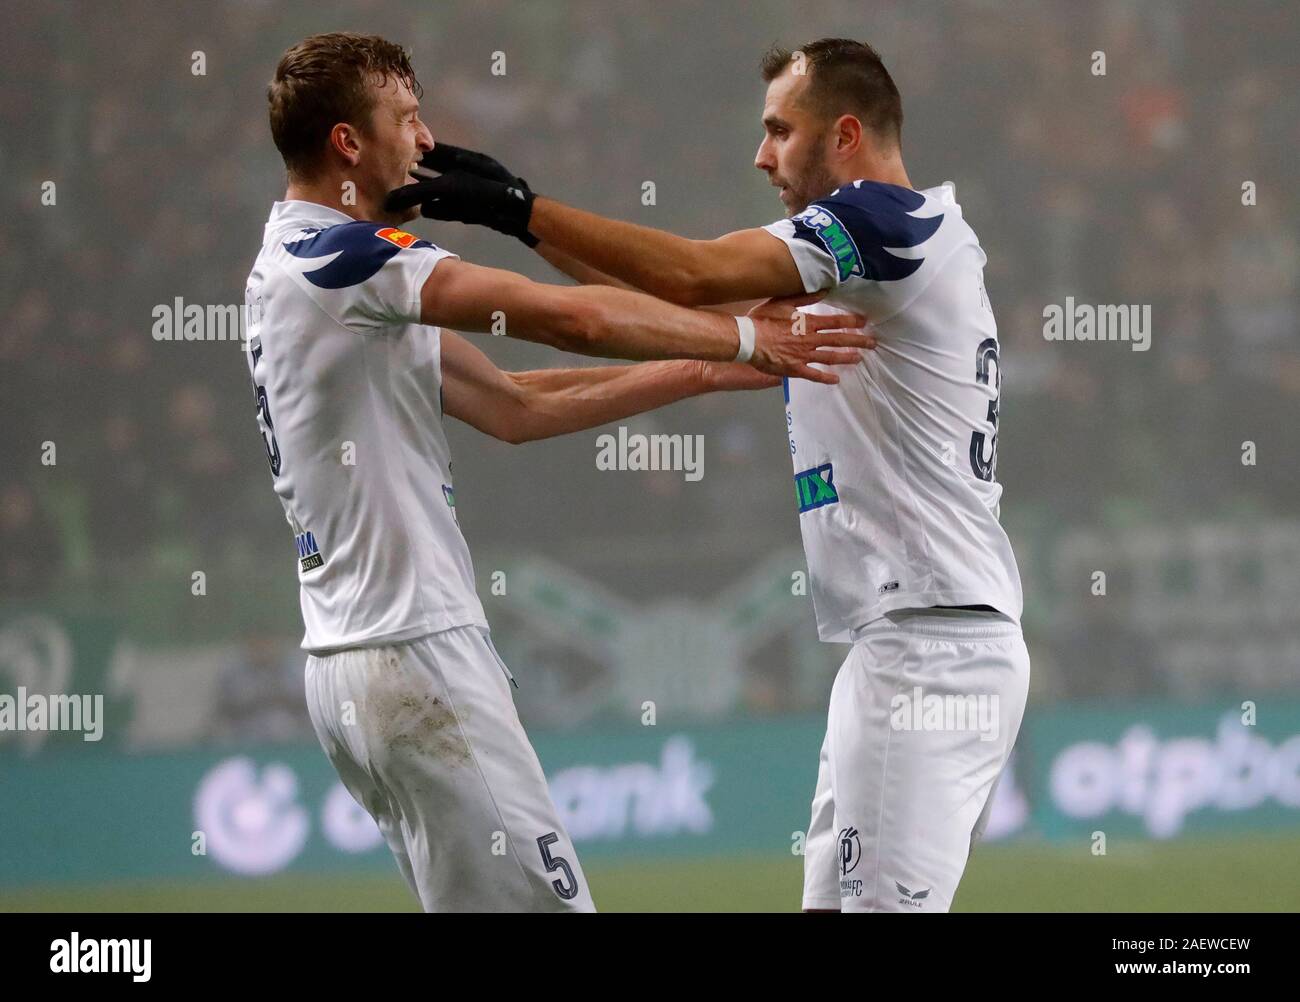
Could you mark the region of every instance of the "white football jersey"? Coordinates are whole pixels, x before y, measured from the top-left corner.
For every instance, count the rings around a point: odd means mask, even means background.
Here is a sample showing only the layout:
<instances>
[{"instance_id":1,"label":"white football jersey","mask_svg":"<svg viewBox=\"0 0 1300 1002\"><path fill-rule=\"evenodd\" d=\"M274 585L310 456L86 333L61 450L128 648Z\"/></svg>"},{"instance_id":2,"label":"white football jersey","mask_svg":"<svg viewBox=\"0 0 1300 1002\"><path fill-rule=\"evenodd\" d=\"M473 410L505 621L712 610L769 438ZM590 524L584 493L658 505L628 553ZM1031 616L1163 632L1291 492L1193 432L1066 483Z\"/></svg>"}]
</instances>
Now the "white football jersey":
<instances>
[{"instance_id":1,"label":"white football jersey","mask_svg":"<svg viewBox=\"0 0 1300 1002\"><path fill-rule=\"evenodd\" d=\"M764 227L788 246L808 292L831 291L808 312L856 312L870 319L880 344L856 365L835 367L841 382L833 386L787 379L785 394L797 500L821 640L846 643L854 630L895 609L988 604L1018 622L1022 611L1021 585L1012 549L998 517L1001 488L995 478L1000 371L997 329L983 285L984 253L948 186L919 191L878 182L856 181L815 202L793 217Z\"/></svg>"},{"instance_id":2,"label":"white football jersey","mask_svg":"<svg viewBox=\"0 0 1300 1002\"><path fill-rule=\"evenodd\" d=\"M455 517L449 448L442 425L440 328L419 324L421 286L440 260L455 256L397 228L355 220L331 208L304 201L275 202L246 288L249 363L256 394L258 420L277 493L293 532L305 629L303 647L313 653L410 639L459 626L487 624L476 593L470 554Z\"/></svg>"}]
</instances>

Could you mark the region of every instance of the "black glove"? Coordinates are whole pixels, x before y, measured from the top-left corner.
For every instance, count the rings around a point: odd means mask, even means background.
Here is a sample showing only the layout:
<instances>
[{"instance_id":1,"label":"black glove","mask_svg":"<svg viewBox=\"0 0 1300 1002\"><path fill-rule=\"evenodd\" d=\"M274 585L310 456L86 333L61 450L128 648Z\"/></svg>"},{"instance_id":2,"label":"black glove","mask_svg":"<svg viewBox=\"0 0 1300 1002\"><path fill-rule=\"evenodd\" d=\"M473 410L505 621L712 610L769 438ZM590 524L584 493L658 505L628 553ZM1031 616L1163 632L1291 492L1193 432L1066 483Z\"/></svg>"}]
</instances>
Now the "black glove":
<instances>
[{"instance_id":1,"label":"black glove","mask_svg":"<svg viewBox=\"0 0 1300 1002\"><path fill-rule=\"evenodd\" d=\"M412 172L421 184L391 193L387 205L391 211L420 203L423 216L429 218L484 225L519 239L531 248L539 242L527 230L533 195L526 181L511 172L497 160L483 153L445 143L439 143L421 158L420 167L426 171L434 171L443 175L460 174L470 176L464 183L453 181L436 184L428 177ZM523 191L522 203L517 197L512 205L501 192L472 185L473 178L483 179ZM410 189L419 187L419 195Z\"/></svg>"},{"instance_id":2,"label":"black glove","mask_svg":"<svg viewBox=\"0 0 1300 1002\"><path fill-rule=\"evenodd\" d=\"M387 196L384 207L389 212L402 211L419 204L422 215L427 218L487 226L506 235L515 237L531 248L539 242L528 230L535 195L525 187L488 179L465 171L453 171L431 180L422 180L396 189Z\"/></svg>"},{"instance_id":3,"label":"black glove","mask_svg":"<svg viewBox=\"0 0 1300 1002\"><path fill-rule=\"evenodd\" d=\"M441 174L456 171L463 171L489 180L510 184L525 190L530 190L526 182L511 172L497 160L483 153L439 142L434 149L424 155L420 162L421 167Z\"/></svg>"}]
</instances>

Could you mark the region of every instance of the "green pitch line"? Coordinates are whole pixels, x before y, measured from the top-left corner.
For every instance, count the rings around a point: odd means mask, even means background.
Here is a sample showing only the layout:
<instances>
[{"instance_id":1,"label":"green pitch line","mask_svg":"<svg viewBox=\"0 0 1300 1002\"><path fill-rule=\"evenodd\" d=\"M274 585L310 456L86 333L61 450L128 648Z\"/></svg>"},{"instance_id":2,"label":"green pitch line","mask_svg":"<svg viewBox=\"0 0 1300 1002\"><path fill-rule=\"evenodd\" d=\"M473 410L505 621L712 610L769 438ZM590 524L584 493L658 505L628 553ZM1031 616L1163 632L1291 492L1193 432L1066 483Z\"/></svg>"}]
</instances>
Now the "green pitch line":
<instances>
[{"instance_id":1,"label":"green pitch line","mask_svg":"<svg viewBox=\"0 0 1300 1002\"><path fill-rule=\"evenodd\" d=\"M1300 852L1295 837L1182 841L1165 844L1111 842L1107 857L1093 857L1086 842L1074 849L1039 844L987 846L975 853L955 903L954 911L1300 911ZM417 911L416 904L394 871L393 876L283 876L269 879L37 888L0 893L0 911ZM593 861L585 866L597 906L604 911L797 911L801 884L801 860L794 857L729 858L651 861L633 864Z\"/></svg>"}]
</instances>

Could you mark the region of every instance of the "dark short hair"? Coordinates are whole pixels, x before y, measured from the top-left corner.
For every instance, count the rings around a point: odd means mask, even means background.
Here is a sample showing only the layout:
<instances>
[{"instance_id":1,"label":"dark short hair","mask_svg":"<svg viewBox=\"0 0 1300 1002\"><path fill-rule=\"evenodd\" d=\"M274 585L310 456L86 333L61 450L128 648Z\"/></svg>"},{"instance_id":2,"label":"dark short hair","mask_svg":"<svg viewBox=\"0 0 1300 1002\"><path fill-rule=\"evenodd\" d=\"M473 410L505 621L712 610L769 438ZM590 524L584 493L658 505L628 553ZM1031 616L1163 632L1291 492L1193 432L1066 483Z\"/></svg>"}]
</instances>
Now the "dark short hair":
<instances>
[{"instance_id":1,"label":"dark short hair","mask_svg":"<svg viewBox=\"0 0 1300 1002\"><path fill-rule=\"evenodd\" d=\"M267 91L271 133L289 173L301 176L311 176L317 168L331 129L341 121L366 129L376 101L370 85L384 86L391 75L406 84L417 98L423 94L405 49L378 36L338 32L313 35L284 51Z\"/></svg>"},{"instance_id":2,"label":"dark short hair","mask_svg":"<svg viewBox=\"0 0 1300 1002\"><path fill-rule=\"evenodd\" d=\"M769 83L783 72L801 51L810 75L808 98L816 112L826 118L835 118L844 114L856 115L878 138L900 145L903 114L899 91L876 50L868 44L844 38L822 38L792 51L774 44L762 55L761 68L764 81Z\"/></svg>"}]
</instances>

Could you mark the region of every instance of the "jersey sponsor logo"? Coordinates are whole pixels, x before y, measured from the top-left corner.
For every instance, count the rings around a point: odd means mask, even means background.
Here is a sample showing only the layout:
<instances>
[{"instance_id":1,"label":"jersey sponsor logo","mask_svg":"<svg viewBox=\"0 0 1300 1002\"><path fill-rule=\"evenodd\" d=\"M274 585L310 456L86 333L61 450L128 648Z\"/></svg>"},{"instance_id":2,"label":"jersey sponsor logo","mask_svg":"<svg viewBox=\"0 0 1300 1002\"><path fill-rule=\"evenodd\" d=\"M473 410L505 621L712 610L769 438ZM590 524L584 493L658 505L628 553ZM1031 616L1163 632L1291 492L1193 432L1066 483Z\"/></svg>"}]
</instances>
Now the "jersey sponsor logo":
<instances>
[{"instance_id":1,"label":"jersey sponsor logo","mask_svg":"<svg viewBox=\"0 0 1300 1002\"><path fill-rule=\"evenodd\" d=\"M453 486L443 483L442 488L444 498L450 510L454 520L458 521L454 491Z\"/></svg>"},{"instance_id":2,"label":"jersey sponsor logo","mask_svg":"<svg viewBox=\"0 0 1300 1002\"><path fill-rule=\"evenodd\" d=\"M855 242L847 229L833 213L821 206L812 205L794 217L797 232L801 223L815 234L820 242L836 261L840 283L852 276L863 277L864 271L861 256Z\"/></svg>"},{"instance_id":3,"label":"jersey sponsor logo","mask_svg":"<svg viewBox=\"0 0 1300 1002\"><path fill-rule=\"evenodd\" d=\"M828 463L795 474L796 495L799 505L799 513L802 514L840 501L833 480L833 464Z\"/></svg>"},{"instance_id":4,"label":"jersey sponsor logo","mask_svg":"<svg viewBox=\"0 0 1300 1002\"><path fill-rule=\"evenodd\" d=\"M815 244L819 243L835 258L841 283L854 275L875 281L898 281L913 275L924 263L924 258L902 258L891 252L917 247L929 240L939 229L945 214L919 218L911 214L925 205L925 196L908 188L880 183L860 181L838 190L793 217L796 237Z\"/></svg>"},{"instance_id":5,"label":"jersey sponsor logo","mask_svg":"<svg viewBox=\"0 0 1300 1002\"><path fill-rule=\"evenodd\" d=\"M317 543L312 532L306 531L295 535L295 543L303 572L315 569L323 565L324 560Z\"/></svg>"},{"instance_id":6,"label":"jersey sponsor logo","mask_svg":"<svg viewBox=\"0 0 1300 1002\"><path fill-rule=\"evenodd\" d=\"M398 229L387 227L376 230L373 223L352 222L324 228L305 228L283 243L284 249L292 256L310 261L322 261L318 267L303 272L303 276L315 286L326 289L341 289L361 284L372 277L396 254L409 247L435 247L430 243Z\"/></svg>"}]
</instances>

